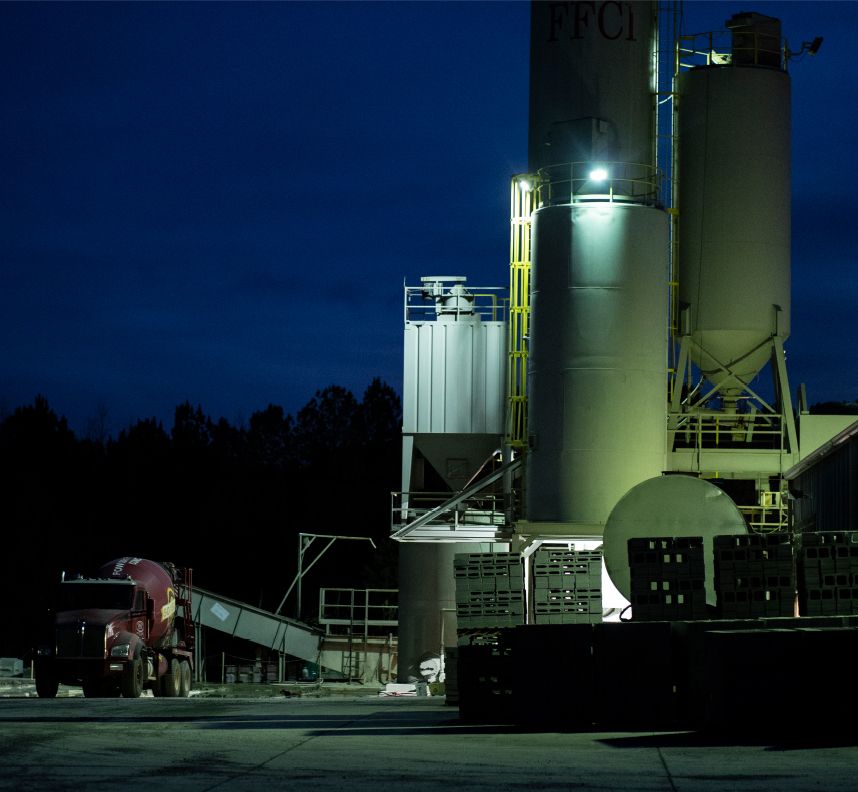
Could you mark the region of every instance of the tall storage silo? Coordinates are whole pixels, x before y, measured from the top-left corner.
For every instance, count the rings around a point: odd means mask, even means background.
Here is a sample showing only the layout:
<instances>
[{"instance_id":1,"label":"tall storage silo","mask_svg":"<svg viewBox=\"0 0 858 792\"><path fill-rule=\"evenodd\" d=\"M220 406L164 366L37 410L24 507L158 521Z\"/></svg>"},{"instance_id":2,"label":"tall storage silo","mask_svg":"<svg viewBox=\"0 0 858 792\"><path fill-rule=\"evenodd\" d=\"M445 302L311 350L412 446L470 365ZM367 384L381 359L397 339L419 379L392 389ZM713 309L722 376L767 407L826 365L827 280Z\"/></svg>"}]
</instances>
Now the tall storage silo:
<instances>
[{"instance_id":1,"label":"tall storage silo","mask_svg":"<svg viewBox=\"0 0 858 792\"><path fill-rule=\"evenodd\" d=\"M655 4L649 2L532 3L530 142L530 167L539 174L538 208L533 214L531 321L529 356L529 448L526 471L526 517L532 533L600 536L613 506L632 487L664 470L667 336L667 302L668 218L659 207L653 148Z\"/></svg>"},{"instance_id":2,"label":"tall storage silo","mask_svg":"<svg viewBox=\"0 0 858 792\"><path fill-rule=\"evenodd\" d=\"M653 97L655 74L656 3L636 0L632 2L531 3L531 26L529 134L528 160L530 172L555 164L601 160L631 163L650 163L653 158Z\"/></svg>"},{"instance_id":3,"label":"tall storage silo","mask_svg":"<svg viewBox=\"0 0 858 792\"><path fill-rule=\"evenodd\" d=\"M666 257L668 249L668 224L664 211L640 204L592 203L540 208L534 216L529 428L530 450L527 465L527 520L573 524L572 533L598 536L614 505L631 487L662 472L664 464L667 321Z\"/></svg>"},{"instance_id":4,"label":"tall storage silo","mask_svg":"<svg viewBox=\"0 0 858 792\"><path fill-rule=\"evenodd\" d=\"M756 13L739 14L727 22L732 32L732 54L726 63L695 67L679 75L679 244L678 273L680 305L687 306L692 358L705 378L729 401L734 399L772 357L772 338L787 339L790 329L790 80L781 63L779 21Z\"/></svg>"},{"instance_id":5,"label":"tall storage silo","mask_svg":"<svg viewBox=\"0 0 858 792\"><path fill-rule=\"evenodd\" d=\"M422 279L423 287L406 289L403 409L403 511L409 510L408 494L423 488L414 476L416 464L428 464L452 493L462 490L500 446L504 428L506 343L506 325L497 292L468 289L462 276L429 276ZM456 643L454 554L490 550L491 546L444 541L402 542L399 548L399 614L398 661L400 681L418 678L421 658L440 654L442 627L445 642ZM409 305L409 295L419 298Z\"/></svg>"}]
</instances>

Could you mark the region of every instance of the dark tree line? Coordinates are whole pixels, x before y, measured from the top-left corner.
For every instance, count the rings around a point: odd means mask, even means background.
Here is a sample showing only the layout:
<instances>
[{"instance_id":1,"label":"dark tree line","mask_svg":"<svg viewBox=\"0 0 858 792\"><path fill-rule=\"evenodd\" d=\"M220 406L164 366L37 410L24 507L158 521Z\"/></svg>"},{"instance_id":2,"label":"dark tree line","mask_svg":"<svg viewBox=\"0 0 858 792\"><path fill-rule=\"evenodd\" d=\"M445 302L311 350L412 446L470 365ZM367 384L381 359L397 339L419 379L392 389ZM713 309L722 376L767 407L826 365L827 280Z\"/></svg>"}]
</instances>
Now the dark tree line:
<instances>
[{"instance_id":1,"label":"dark tree line","mask_svg":"<svg viewBox=\"0 0 858 792\"><path fill-rule=\"evenodd\" d=\"M29 644L32 623L48 606L60 574L92 573L103 563L119 556L134 555L193 567L195 584L273 611L279 605L297 570L299 532L372 537L378 549L366 542L336 541L303 580L303 618L311 622L317 609L317 587L396 588L396 553L389 536L389 491L399 488L401 407L395 391L376 379L359 399L338 385L321 390L293 416L274 404L252 414L245 427L210 418L199 405L179 404L170 430L154 419L141 419L111 439L78 438L43 396L5 416L0 423L0 479L3 483L0 603L0 654L21 656ZM295 616L295 592L283 607L283 614ZM322 543L317 539L306 558L310 560Z\"/></svg>"}]
</instances>

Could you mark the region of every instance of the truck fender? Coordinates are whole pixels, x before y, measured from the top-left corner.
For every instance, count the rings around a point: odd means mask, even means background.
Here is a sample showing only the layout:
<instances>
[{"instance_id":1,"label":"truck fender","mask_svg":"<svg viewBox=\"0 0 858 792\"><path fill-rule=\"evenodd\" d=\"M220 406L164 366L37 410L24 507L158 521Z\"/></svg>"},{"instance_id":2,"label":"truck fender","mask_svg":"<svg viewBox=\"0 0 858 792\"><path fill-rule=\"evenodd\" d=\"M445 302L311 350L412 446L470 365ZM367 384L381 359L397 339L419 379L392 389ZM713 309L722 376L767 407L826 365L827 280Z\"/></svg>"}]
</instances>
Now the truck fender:
<instances>
[{"instance_id":1,"label":"truck fender","mask_svg":"<svg viewBox=\"0 0 858 792\"><path fill-rule=\"evenodd\" d=\"M145 642L135 633L123 630L116 634L113 644L114 646L127 644L129 647L128 659L132 659L145 652L146 648Z\"/></svg>"}]
</instances>

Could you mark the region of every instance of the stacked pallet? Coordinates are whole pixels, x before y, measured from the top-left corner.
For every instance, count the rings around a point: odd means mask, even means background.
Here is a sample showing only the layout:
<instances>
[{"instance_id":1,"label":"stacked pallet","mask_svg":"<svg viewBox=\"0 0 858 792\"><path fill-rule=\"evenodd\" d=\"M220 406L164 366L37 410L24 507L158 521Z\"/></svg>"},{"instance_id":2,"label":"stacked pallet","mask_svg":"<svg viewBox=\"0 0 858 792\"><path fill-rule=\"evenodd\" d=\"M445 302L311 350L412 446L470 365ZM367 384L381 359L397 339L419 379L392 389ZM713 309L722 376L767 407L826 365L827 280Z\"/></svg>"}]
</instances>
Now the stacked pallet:
<instances>
[{"instance_id":1,"label":"stacked pallet","mask_svg":"<svg viewBox=\"0 0 858 792\"><path fill-rule=\"evenodd\" d=\"M791 536L783 532L771 534L725 535L714 537L715 573L715 586L720 617L726 619L793 616L796 584Z\"/></svg>"},{"instance_id":2,"label":"stacked pallet","mask_svg":"<svg viewBox=\"0 0 858 792\"><path fill-rule=\"evenodd\" d=\"M689 537L669 537L633 538L628 541L632 617L635 621L690 620L707 618L704 583L705 579L703 548L703 537Z\"/></svg>"},{"instance_id":3,"label":"stacked pallet","mask_svg":"<svg viewBox=\"0 0 858 792\"><path fill-rule=\"evenodd\" d=\"M457 700L461 719L468 721L477 721L487 718L510 717L513 710L513 691L516 678L513 663L513 653L510 639L515 631L510 629L498 631L495 641L482 643L477 642L457 646L455 675Z\"/></svg>"},{"instance_id":4,"label":"stacked pallet","mask_svg":"<svg viewBox=\"0 0 858 792\"><path fill-rule=\"evenodd\" d=\"M802 616L838 615L858 614L858 534L849 532L802 533L800 554L798 559L799 607Z\"/></svg>"},{"instance_id":5,"label":"stacked pallet","mask_svg":"<svg viewBox=\"0 0 858 792\"><path fill-rule=\"evenodd\" d=\"M602 616L602 596L601 591L602 555L600 551L576 551L572 549L542 548L533 554L533 624L563 624L600 623Z\"/></svg>"},{"instance_id":6,"label":"stacked pallet","mask_svg":"<svg viewBox=\"0 0 858 792\"><path fill-rule=\"evenodd\" d=\"M523 567L519 555L511 553L471 553L454 555L454 564L456 591L456 607L458 628L460 632L471 629L506 628L525 623L525 613Z\"/></svg>"}]
</instances>

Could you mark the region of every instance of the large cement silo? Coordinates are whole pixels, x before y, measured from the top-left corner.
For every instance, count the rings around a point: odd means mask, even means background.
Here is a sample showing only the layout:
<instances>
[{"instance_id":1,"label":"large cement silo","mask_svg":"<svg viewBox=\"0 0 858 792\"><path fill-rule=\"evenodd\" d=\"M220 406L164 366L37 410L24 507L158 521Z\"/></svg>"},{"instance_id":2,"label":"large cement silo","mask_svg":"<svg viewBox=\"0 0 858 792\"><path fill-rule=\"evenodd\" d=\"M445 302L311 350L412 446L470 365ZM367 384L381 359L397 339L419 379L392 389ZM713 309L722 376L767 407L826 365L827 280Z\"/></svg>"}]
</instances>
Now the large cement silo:
<instances>
[{"instance_id":1,"label":"large cement silo","mask_svg":"<svg viewBox=\"0 0 858 792\"><path fill-rule=\"evenodd\" d=\"M526 518L525 532L599 536L614 505L630 488L664 469L667 300L668 219L658 205L658 185L653 159L653 102L655 35L655 3L597 3L532 3L530 165L539 175L538 207L533 216L531 322L529 358L529 449L526 474Z\"/></svg>"},{"instance_id":2,"label":"large cement silo","mask_svg":"<svg viewBox=\"0 0 858 792\"><path fill-rule=\"evenodd\" d=\"M692 358L705 378L729 401L734 399L772 357L772 339L787 340L790 326L790 78L781 65L780 21L757 14L739 14L727 23L732 32L732 53L727 62L696 67L679 75L679 244L678 275L680 304L688 309L686 330L690 334Z\"/></svg>"},{"instance_id":3,"label":"large cement silo","mask_svg":"<svg viewBox=\"0 0 858 792\"><path fill-rule=\"evenodd\" d=\"M535 212L533 239L533 274L530 370L530 452L527 464L527 520L573 524L575 533L598 534L616 502L634 485L662 472L664 461L667 290L666 283L667 221L664 212L649 206L617 203L596 203L544 207Z\"/></svg>"},{"instance_id":4,"label":"large cement silo","mask_svg":"<svg viewBox=\"0 0 858 792\"><path fill-rule=\"evenodd\" d=\"M628 2L532 2L531 7L530 94L528 159L530 172L555 164L601 160L629 163L651 163L653 158L653 96L655 76L656 3L635 1Z\"/></svg>"}]
</instances>

